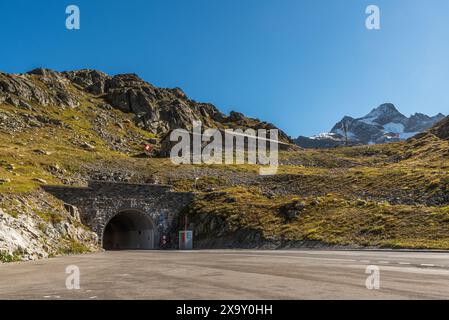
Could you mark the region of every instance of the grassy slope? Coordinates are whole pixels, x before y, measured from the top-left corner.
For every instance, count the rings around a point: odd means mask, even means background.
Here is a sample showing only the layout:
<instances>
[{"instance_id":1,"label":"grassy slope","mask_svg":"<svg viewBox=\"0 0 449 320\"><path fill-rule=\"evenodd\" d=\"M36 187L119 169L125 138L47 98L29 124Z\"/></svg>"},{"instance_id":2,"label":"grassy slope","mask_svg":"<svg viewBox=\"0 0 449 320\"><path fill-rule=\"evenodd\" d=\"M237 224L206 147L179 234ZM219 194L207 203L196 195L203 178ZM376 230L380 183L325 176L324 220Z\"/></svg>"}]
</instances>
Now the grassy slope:
<instances>
[{"instance_id":1,"label":"grassy slope","mask_svg":"<svg viewBox=\"0 0 449 320\"><path fill-rule=\"evenodd\" d=\"M282 154L283 160L304 164L283 166L280 170L281 174L271 186L274 191L287 186L287 191L275 197L267 196L262 187L232 187L201 195L189 209L188 214L194 223L199 224L208 216L215 216L226 222L229 235L243 228L258 231L266 239L281 241L316 240L335 245L449 249L449 208L447 199L449 184L448 142L429 135L422 140L392 144L354 148L341 148L330 150L310 150L294 154ZM217 232L224 233L216 228L216 219L208 228L203 226L199 239L211 237ZM290 219L283 214L286 208L294 207L299 202L298 218ZM282 173L289 173L283 177Z\"/></svg>"}]
</instances>

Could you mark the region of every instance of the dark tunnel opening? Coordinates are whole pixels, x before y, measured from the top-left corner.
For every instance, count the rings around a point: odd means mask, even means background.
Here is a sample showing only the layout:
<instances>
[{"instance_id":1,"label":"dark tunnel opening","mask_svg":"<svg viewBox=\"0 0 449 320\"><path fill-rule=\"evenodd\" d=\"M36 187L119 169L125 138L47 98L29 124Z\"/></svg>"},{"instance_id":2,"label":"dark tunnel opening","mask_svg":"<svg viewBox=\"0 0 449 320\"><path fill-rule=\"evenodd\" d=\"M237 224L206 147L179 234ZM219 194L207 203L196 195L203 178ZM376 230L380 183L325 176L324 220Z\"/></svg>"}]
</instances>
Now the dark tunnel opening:
<instances>
[{"instance_id":1,"label":"dark tunnel opening","mask_svg":"<svg viewBox=\"0 0 449 320\"><path fill-rule=\"evenodd\" d=\"M154 227L150 217L139 211L123 211L112 218L107 224L103 233L103 248L106 250L143 250L154 249Z\"/></svg>"}]
</instances>

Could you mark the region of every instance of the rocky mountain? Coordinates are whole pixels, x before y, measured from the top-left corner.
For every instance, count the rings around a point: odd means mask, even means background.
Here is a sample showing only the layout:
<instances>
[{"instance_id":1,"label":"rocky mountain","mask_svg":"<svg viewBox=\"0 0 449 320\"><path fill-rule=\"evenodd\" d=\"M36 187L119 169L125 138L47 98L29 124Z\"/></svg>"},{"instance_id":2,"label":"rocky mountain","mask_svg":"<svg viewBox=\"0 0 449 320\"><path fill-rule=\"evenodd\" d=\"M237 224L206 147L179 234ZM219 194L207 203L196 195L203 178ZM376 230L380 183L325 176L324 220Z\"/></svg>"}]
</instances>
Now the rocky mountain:
<instances>
[{"instance_id":1,"label":"rocky mountain","mask_svg":"<svg viewBox=\"0 0 449 320\"><path fill-rule=\"evenodd\" d=\"M444 115L440 113L432 117L421 113L417 113L408 117L399 112L394 105L390 103L386 103L379 106L363 117L357 118L346 116L333 127L329 133L324 133L310 137L299 136L294 142L299 145L306 148L325 148L338 146L346 144L346 138L349 145L354 145L375 144L405 140L415 135L428 129L444 118Z\"/></svg>"},{"instance_id":2,"label":"rocky mountain","mask_svg":"<svg viewBox=\"0 0 449 320\"><path fill-rule=\"evenodd\" d=\"M92 97L98 98L104 102L101 108L114 108L134 115L133 121L142 129L159 136L177 128L190 129L194 120L202 122L204 127L224 129L229 128L239 128L272 129L276 128L273 124L250 118L238 112L231 112L229 116L222 113L213 105L209 103L200 103L188 98L180 88L158 88L144 81L135 74L123 74L111 76L96 70L84 70L61 72L40 68L24 74L10 74L0 73L0 104L4 103L31 110L37 105L42 106L54 105L72 108L77 108L80 104L80 91ZM290 138L279 129L279 137L281 141L291 143Z\"/></svg>"}]
</instances>

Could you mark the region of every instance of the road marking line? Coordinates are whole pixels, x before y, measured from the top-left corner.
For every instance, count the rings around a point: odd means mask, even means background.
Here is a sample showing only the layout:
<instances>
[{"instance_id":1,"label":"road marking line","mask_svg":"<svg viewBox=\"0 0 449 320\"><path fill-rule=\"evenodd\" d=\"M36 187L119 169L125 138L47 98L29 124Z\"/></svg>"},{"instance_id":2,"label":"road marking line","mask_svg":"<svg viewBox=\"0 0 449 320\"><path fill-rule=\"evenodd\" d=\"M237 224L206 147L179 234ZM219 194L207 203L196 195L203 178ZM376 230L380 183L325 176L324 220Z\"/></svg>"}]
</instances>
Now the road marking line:
<instances>
[{"instance_id":1,"label":"road marking line","mask_svg":"<svg viewBox=\"0 0 449 320\"><path fill-rule=\"evenodd\" d=\"M280 258L294 259L315 260L331 261L340 262L352 262L380 264L391 265L393 264L398 265L413 265L409 262L393 262L381 260L380 261L362 260L338 258L313 257L297 255L271 255ZM261 254L258 252L254 252L253 254L237 253L231 253L226 252L221 254L223 255L238 256L242 258L247 257L258 257L262 258L270 255ZM422 264L419 266L426 267L436 267L436 264ZM301 252L307 254L309 252ZM443 267L445 266L440 266Z\"/></svg>"},{"instance_id":2,"label":"road marking line","mask_svg":"<svg viewBox=\"0 0 449 320\"><path fill-rule=\"evenodd\" d=\"M287 256L283 255L276 255L277 258L283 258L292 259L290 258L299 259L320 260L334 261L345 262L357 262L357 260L350 259L332 258L322 258L316 257L296 256L292 255ZM264 257L267 255L259 254L241 254L227 253L223 253L223 255L232 255L242 257Z\"/></svg>"}]
</instances>

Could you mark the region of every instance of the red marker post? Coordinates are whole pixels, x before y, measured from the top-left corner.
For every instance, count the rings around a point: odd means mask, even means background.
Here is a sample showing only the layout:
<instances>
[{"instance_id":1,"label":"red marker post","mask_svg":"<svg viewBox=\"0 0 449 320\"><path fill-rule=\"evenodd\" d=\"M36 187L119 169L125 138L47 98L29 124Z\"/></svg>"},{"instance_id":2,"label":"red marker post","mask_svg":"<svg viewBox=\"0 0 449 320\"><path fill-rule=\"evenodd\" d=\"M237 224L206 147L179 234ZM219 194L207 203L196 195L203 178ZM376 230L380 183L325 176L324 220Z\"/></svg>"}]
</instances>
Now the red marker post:
<instances>
[{"instance_id":1,"label":"red marker post","mask_svg":"<svg viewBox=\"0 0 449 320\"><path fill-rule=\"evenodd\" d=\"M152 150L153 150L153 146L150 144L144 144L144 153L149 156L151 156Z\"/></svg>"}]
</instances>

